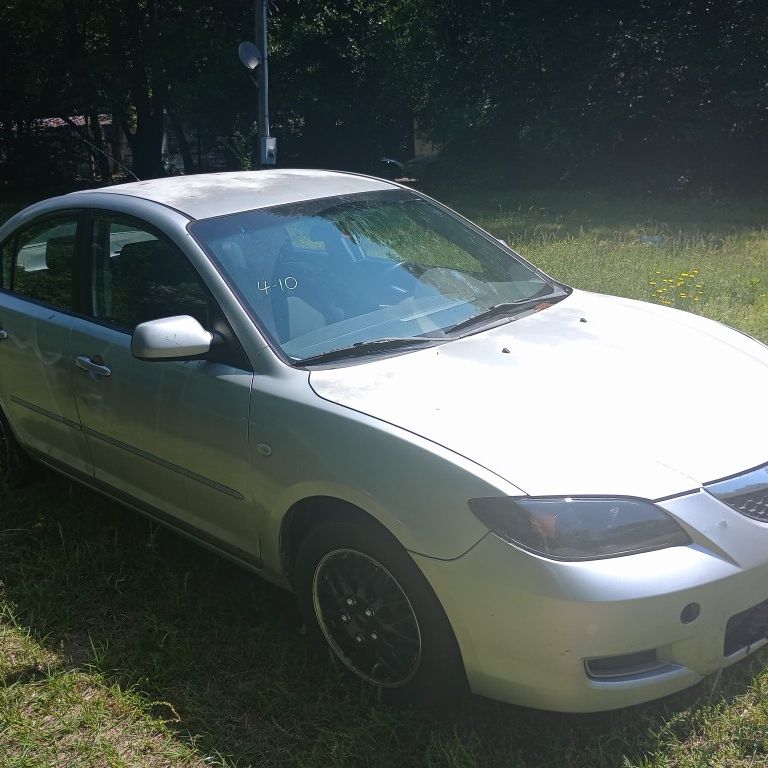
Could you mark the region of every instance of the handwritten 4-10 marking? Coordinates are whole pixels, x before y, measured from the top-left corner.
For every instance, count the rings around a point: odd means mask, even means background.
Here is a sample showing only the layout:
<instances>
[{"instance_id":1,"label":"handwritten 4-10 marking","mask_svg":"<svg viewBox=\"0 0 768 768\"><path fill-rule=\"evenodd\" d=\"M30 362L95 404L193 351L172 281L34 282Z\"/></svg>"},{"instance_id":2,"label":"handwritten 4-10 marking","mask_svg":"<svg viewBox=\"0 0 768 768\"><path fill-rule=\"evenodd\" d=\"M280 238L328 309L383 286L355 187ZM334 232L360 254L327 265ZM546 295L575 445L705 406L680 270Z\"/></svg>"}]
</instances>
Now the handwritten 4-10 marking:
<instances>
[{"instance_id":1,"label":"handwritten 4-10 marking","mask_svg":"<svg viewBox=\"0 0 768 768\"><path fill-rule=\"evenodd\" d=\"M278 289L283 292L292 291L297 288L298 282L296 278L292 276L288 276L278 279L278 283L270 284L266 281L257 281L257 289L264 292L268 296L270 289Z\"/></svg>"}]
</instances>

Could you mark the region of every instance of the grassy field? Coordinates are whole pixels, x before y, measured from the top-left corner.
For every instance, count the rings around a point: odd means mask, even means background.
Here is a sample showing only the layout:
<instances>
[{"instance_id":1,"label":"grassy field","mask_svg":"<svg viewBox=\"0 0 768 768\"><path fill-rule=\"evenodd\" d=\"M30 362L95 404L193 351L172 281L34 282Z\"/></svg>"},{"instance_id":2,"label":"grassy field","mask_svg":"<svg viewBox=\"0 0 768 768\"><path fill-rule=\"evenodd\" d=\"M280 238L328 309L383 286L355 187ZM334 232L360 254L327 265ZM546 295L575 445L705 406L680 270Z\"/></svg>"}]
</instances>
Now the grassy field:
<instances>
[{"instance_id":1,"label":"grassy field","mask_svg":"<svg viewBox=\"0 0 768 768\"><path fill-rule=\"evenodd\" d=\"M312 654L296 631L297 618L291 597L166 531L154 531L146 521L62 479L45 475L37 485L21 490L0 489L0 767L185 766L418 767L690 768L768 766L768 653L763 652L688 691L655 704L603 715L573 716L536 712L472 698L458 711L422 713L394 711L344 681L325 659ZM768 201L685 202L625 201L583 195L473 196L462 190L438 190L436 194L478 221L555 276L576 286L665 303L724 320L768 342Z\"/></svg>"}]
</instances>

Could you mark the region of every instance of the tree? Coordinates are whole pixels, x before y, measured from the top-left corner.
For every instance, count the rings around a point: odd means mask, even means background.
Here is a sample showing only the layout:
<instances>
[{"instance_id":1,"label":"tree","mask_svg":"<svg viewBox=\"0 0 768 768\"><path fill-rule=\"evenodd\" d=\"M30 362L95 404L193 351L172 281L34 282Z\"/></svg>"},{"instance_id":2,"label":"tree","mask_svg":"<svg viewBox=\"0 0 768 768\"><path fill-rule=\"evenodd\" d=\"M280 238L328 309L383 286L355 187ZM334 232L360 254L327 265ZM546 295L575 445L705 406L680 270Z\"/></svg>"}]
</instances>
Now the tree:
<instances>
[{"instance_id":1,"label":"tree","mask_svg":"<svg viewBox=\"0 0 768 768\"><path fill-rule=\"evenodd\" d=\"M280 0L270 6L271 115L281 163L374 170L380 154L407 156L414 115L432 138L452 148L461 167L482 166L497 177L591 182L619 177L665 187L706 183L764 184L761 165L768 157L768 61L763 53L768 21L760 0L636 0L405 0ZM253 34L252 0L0 0L0 163L23 180L29 162L41 166L54 146L34 130L36 118L86 116L72 126L93 156L94 175L105 181L111 173L99 114L109 113L122 127L131 145L135 172L143 179L162 174L163 131L173 133L187 174L201 167L188 137L226 140L242 154L254 133L257 98L236 54L237 44ZM59 147L62 168L66 167L67 147Z\"/></svg>"}]
</instances>

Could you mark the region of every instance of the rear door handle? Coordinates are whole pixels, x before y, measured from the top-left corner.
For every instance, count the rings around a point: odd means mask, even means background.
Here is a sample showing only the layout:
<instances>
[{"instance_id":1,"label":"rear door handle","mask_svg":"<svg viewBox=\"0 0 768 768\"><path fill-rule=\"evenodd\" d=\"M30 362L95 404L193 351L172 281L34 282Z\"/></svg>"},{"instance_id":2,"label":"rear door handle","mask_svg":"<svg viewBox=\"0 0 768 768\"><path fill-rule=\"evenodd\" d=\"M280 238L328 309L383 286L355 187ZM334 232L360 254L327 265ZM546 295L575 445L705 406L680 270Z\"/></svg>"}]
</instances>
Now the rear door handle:
<instances>
[{"instance_id":1,"label":"rear door handle","mask_svg":"<svg viewBox=\"0 0 768 768\"><path fill-rule=\"evenodd\" d=\"M111 376L111 369L107 366L99 355L91 356L77 356L76 361L77 367L90 373L94 378L98 376L103 377L107 377Z\"/></svg>"}]
</instances>

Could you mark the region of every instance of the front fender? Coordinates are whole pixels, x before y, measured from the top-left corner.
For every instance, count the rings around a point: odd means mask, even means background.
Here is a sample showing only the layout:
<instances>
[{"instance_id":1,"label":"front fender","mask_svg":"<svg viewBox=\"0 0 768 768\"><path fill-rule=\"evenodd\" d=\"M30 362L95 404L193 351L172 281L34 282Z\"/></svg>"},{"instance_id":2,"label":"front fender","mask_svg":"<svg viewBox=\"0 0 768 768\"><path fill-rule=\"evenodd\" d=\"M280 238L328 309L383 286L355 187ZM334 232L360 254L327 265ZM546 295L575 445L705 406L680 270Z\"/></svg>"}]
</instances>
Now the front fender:
<instances>
[{"instance_id":1,"label":"front fender","mask_svg":"<svg viewBox=\"0 0 768 768\"><path fill-rule=\"evenodd\" d=\"M463 554L488 532L471 513L466 503L470 498L491 495L519 495L521 491L496 475L452 451L391 424L319 398L307 388L298 399L289 386L266 392L263 384L252 392L250 436L256 489L253 494L263 508L262 555L265 568L276 574L280 569L280 531L284 516L297 503L310 497L332 497L360 508L386 527L408 550L435 558L450 560Z\"/></svg>"}]
</instances>

